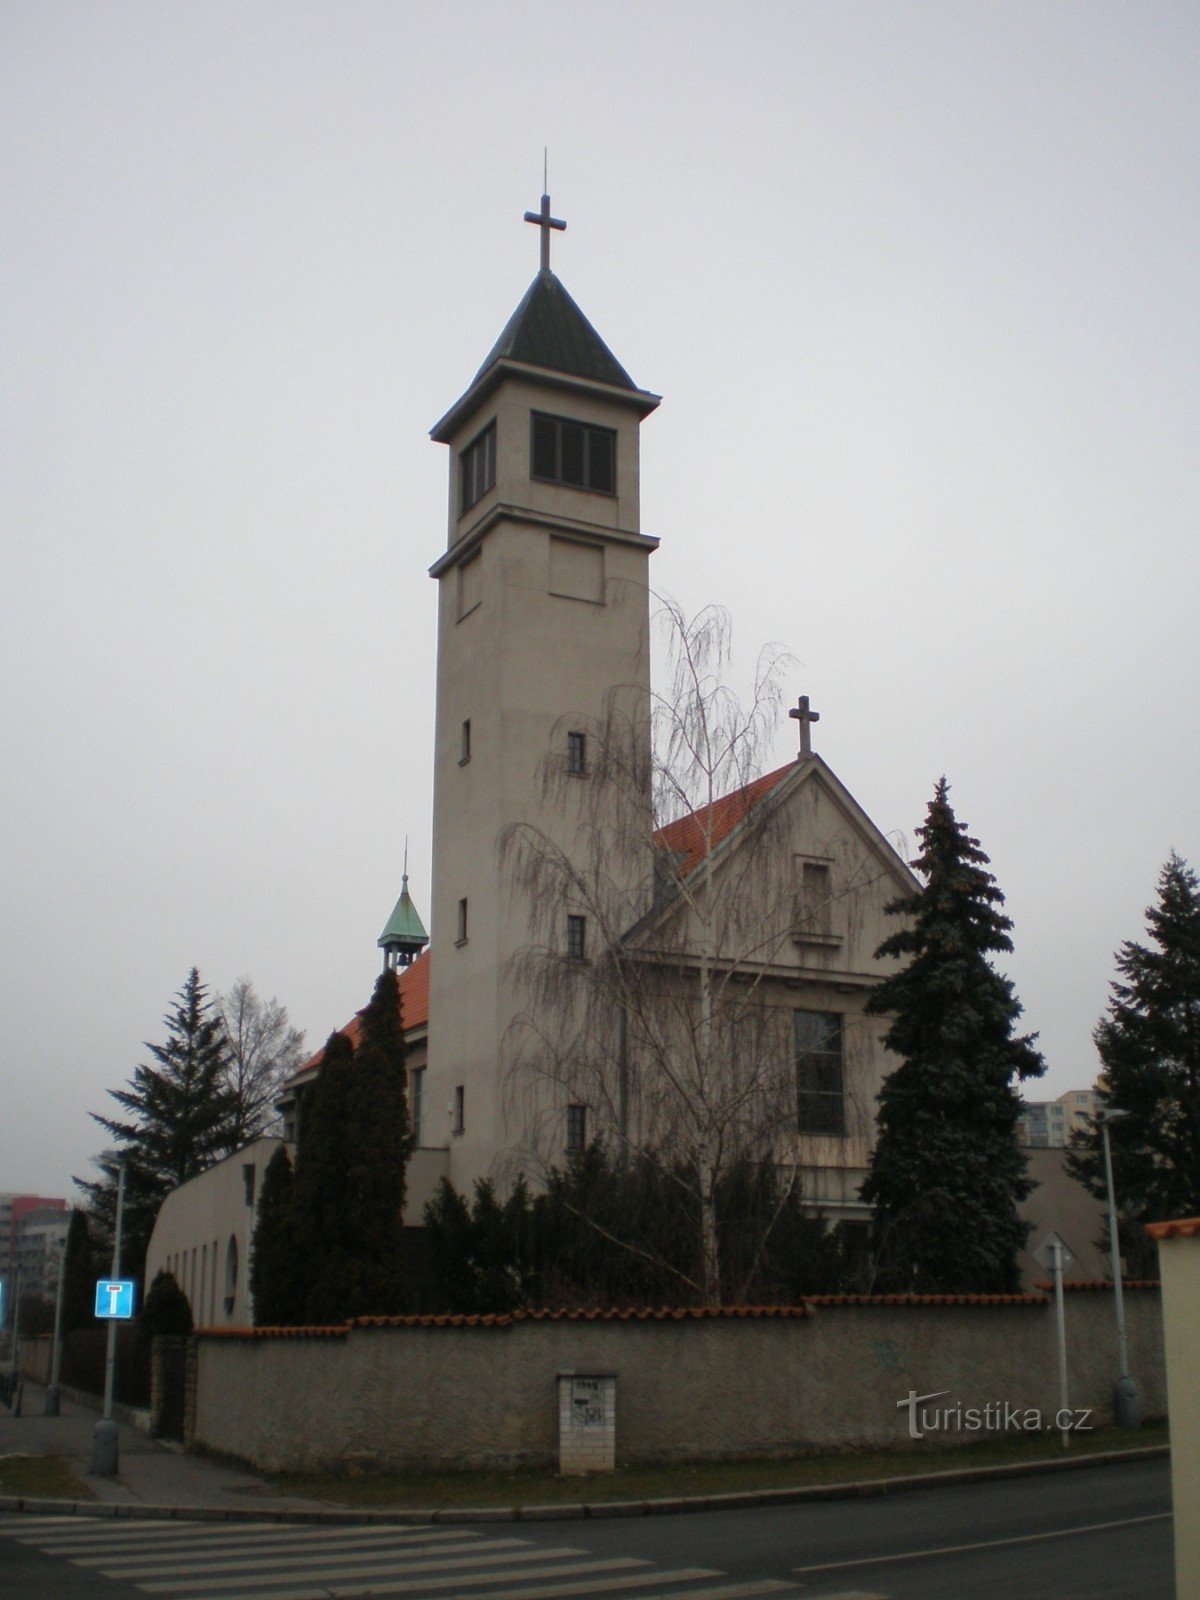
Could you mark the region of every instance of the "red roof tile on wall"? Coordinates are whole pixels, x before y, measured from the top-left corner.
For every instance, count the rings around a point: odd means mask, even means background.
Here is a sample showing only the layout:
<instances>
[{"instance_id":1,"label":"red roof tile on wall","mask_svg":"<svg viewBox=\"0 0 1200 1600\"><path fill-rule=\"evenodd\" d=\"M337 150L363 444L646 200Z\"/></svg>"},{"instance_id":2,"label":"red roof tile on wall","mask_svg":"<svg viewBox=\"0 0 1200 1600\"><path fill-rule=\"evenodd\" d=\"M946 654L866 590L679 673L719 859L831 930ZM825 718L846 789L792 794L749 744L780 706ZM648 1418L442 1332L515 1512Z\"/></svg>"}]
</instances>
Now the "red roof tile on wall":
<instances>
[{"instance_id":1,"label":"red roof tile on wall","mask_svg":"<svg viewBox=\"0 0 1200 1600\"><path fill-rule=\"evenodd\" d=\"M1195 1237L1200 1234L1200 1217L1199 1218L1181 1219L1145 1224L1145 1231L1150 1237L1159 1240L1174 1237Z\"/></svg>"},{"instance_id":2,"label":"red roof tile on wall","mask_svg":"<svg viewBox=\"0 0 1200 1600\"><path fill-rule=\"evenodd\" d=\"M916 1294L895 1294L866 1295L817 1295L808 1298L813 1306L842 1307L869 1306L902 1308L949 1306L1044 1306L1047 1302L1042 1294L976 1294L972 1293Z\"/></svg>"},{"instance_id":3,"label":"red roof tile on wall","mask_svg":"<svg viewBox=\"0 0 1200 1600\"><path fill-rule=\"evenodd\" d=\"M765 1319L804 1319L814 1315L808 1303L792 1306L682 1307L583 1309L524 1309L505 1314L437 1314L394 1316L360 1316L340 1325L310 1327L200 1328L196 1334L226 1338L314 1338L345 1337L353 1328L372 1329L401 1328L478 1328L507 1327L523 1321L601 1321L640 1322Z\"/></svg>"}]
</instances>

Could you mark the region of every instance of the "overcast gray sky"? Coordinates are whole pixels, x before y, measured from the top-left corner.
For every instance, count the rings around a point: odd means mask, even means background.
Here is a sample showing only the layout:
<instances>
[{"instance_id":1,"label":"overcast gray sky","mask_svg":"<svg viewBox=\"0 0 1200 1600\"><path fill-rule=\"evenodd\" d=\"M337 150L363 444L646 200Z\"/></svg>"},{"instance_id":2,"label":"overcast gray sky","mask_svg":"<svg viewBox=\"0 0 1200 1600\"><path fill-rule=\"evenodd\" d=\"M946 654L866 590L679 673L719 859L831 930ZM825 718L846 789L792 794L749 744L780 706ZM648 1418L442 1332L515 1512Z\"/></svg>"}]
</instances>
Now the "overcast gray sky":
<instances>
[{"instance_id":1,"label":"overcast gray sky","mask_svg":"<svg viewBox=\"0 0 1200 1600\"><path fill-rule=\"evenodd\" d=\"M1172 846L1200 865L1197 627L1199 10L1177 2L609 3L56 3L0 5L3 175L2 1056L0 1188L66 1194L104 1141L89 1117L130 1074L192 964L216 990L244 974L286 1004L314 1047L368 998L409 835L413 896L428 913L435 590L425 571L445 543L446 458L426 432L464 388L537 269L537 234L520 217L538 201L545 144L555 213L554 268L636 381L666 397L643 431L643 528L661 537L653 578L689 609L724 602L747 666L766 639L788 646L820 717L815 744L883 830L912 838L939 774L988 853L1017 927L1009 970L1049 1059L1048 1093L1089 1082L1115 947L1140 932L1159 868ZM774 759L793 753L795 725L783 721Z\"/></svg>"}]
</instances>

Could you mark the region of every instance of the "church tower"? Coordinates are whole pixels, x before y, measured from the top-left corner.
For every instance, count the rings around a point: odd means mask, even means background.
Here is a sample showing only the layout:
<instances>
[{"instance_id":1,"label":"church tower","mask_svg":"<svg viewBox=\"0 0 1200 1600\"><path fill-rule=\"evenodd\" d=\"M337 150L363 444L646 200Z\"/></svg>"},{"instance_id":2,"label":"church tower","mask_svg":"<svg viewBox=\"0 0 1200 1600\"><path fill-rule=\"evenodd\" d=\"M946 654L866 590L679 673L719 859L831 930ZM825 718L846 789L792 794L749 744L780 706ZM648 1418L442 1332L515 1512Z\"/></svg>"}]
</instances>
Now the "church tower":
<instances>
[{"instance_id":1,"label":"church tower","mask_svg":"<svg viewBox=\"0 0 1200 1600\"><path fill-rule=\"evenodd\" d=\"M515 824L526 824L571 856L583 845L582 831L605 799L594 786L585 806L563 801L563 786L544 783L548 761L584 785L600 782L589 760L615 691L628 724L647 728L650 702L648 564L658 541L639 530L639 427L660 398L636 386L549 267L550 232L563 228L543 194L540 212L525 214L541 231L541 268L465 393L431 431L449 450L448 547L429 570L439 585L427 1143L442 1144L436 1124L443 1115L450 1178L466 1194L478 1177L492 1175L498 1153L523 1147L505 1083L505 1040L514 1016L513 961L533 940L534 916L528 893L500 860L500 837ZM585 956L588 930L566 904L545 922L567 955Z\"/></svg>"}]
</instances>

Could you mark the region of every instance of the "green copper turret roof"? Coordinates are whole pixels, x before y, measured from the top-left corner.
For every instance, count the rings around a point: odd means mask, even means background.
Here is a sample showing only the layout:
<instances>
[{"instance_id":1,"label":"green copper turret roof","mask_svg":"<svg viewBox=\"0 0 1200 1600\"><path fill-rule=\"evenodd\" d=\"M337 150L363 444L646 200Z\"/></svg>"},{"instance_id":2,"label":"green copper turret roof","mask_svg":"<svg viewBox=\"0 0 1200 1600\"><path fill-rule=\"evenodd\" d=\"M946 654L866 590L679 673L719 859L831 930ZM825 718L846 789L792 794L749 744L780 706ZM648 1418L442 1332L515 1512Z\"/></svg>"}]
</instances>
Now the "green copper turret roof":
<instances>
[{"instance_id":1,"label":"green copper turret roof","mask_svg":"<svg viewBox=\"0 0 1200 1600\"><path fill-rule=\"evenodd\" d=\"M428 936L409 894L407 874L404 874L402 891L389 920L377 942L378 947L387 949L390 945L413 946L424 946L428 941Z\"/></svg>"},{"instance_id":2,"label":"green copper turret roof","mask_svg":"<svg viewBox=\"0 0 1200 1600\"><path fill-rule=\"evenodd\" d=\"M637 392L635 384L554 274L546 271L535 278L472 382L472 387L502 358Z\"/></svg>"}]
</instances>

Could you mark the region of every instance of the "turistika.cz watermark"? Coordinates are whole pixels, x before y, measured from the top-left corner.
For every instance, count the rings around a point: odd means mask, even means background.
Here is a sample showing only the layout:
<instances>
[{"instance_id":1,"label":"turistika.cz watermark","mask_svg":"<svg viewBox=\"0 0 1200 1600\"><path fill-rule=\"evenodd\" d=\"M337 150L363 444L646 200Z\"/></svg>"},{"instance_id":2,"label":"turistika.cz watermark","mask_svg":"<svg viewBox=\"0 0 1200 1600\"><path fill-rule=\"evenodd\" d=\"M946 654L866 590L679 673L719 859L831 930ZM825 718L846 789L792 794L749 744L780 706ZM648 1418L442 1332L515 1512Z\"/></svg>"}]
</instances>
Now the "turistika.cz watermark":
<instances>
[{"instance_id":1,"label":"turistika.cz watermark","mask_svg":"<svg viewBox=\"0 0 1200 1600\"><path fill-rule=\"evenodd\" d=\"M1091 1408L1064 1408L1052 1413L1044 1413L1039 1408L1025 1407L1002 1401L989 1402L982 1406L965 1406L960 1402L939 1406L928 1404L946 1397L951 1391L937 1391L922 1395L910 1390L906 1398L896 1402L897 1409L908 1409L908 1437L918 1441L931 1433L1018 1432L1039 1432L1048 1431L1071 1432L1089 1431L1093 1428Z\"/></svg>"}]
</instances>

